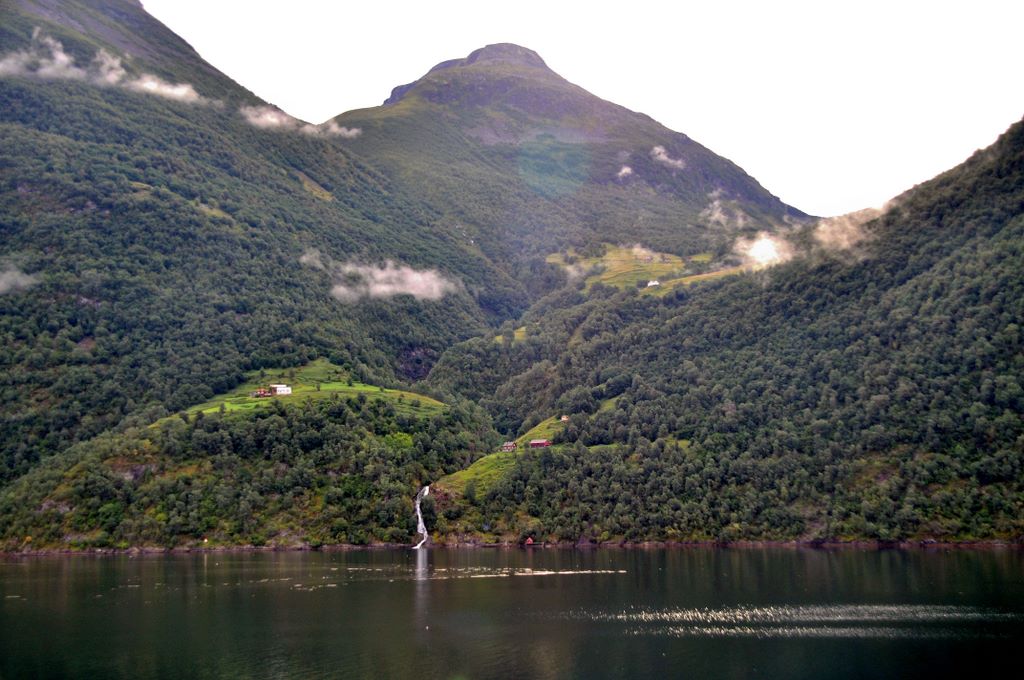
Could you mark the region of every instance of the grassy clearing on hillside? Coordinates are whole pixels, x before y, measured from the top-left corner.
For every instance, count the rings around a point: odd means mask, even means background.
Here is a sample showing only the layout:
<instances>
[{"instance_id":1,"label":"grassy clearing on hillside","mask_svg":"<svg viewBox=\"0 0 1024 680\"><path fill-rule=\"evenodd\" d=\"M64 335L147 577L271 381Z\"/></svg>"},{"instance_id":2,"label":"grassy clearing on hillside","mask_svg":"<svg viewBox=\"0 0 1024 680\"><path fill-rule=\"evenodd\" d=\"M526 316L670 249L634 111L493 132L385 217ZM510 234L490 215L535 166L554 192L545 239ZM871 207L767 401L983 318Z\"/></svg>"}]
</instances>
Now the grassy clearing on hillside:
<instances>
[{"instance_id":1,"label":"grassy clearing on hillside","mask_svg":"<svg viewBox=\"0 0 1024 680\"><path fill-rule=\"evenodd\" d=\"M581 268L588 273L585 283L585 290L589 290L596 282L622 289L639 288L642 294L663 295L673 288L737 274L746 270L744 266L731 267L709 272L701 272L715 257L710 253L698 253L685 259L671 254L655 252L642 247L607 246L604 255L597 257L584 257L573 251L549 255L546 261L565 267ZM657 286L646 286L649 281L659 281Z\"/></svg>"},{"instance_id":2,"label":"grassy clearing on hillside","mask_svg":"<svg viewBox=\"0 0 1024 680\"><path fill-rule=\"evenodd\" d=\"M525 340L526 336L526 326L520 326L514 330L512 338L513 342L519 342ZM504 342L504 336L500 334L495 336L494 341L500 344Z\"/></svg>"},{"instance_id":3,"label":"grassy clearing on hillside","mask_svg":"<svg viewBox=\"0 0 1024 680\"><path fill-rule=\"evenodd\" d=\"M465 494L467 484L472 480L475 485L475 492L478 497L486 494L494 484L504 477L507 472L513 468L519 455L518 451L492 453L479 459L467 468L446 476L434 483L441 490L461 496Z\"/></svg>"},{"instance_id":4,"label":"grassy clearing on hillside","mask_svg":"<svg viewBox=\"0 0 1024 680\"><path fill-rule=\"evenodd\" d=\"M256 409L265 408L276 400L286 403L299 403L306 399L326 399L338 394L344 397L364 395L368 398L378 398L392 403L398 412L421 415L430 415L442 412L445 407L443 403L427 396L407 391L383 388L354 381L349 385L348 372L324 359L318 359L302 367L285 369L270 369L248 373L246 382L232 391L190 408L185 412L192 414L199 412L206 414L218 412L223 404L226 412L250 412ZM292 395L267 398L250 397L250 393L272 383L283 383L292 387Z\"/></svg>"},{"instance_id":5,"label":"grassy clearing on hillside","mask_svg":"<svg viewBox=\"0 0 1024 680\"><path fill-rule=\"evenodd\" d=\"M635 288L640 283L646 284L648 281L679 276L686 272L686 262L676 255L655 252L641 247L608 246L601 257L583 257L571 250L567 253L569 260L562 254L555 254L547 256L547 261L558 265L582 267L586 271L595 271L585 280L585 287L588 291L596 282L620 288Z\"/></svg>"},{"instance_id":6,"label":"grassy clearing on hillside","mask_svg":"<svg viewBox=\"0 0 1024 680\"><path fill-rule=\"evenodd\" d=\"M661 281L661 285L657 287L645 289L642 292L646 294L663 295L670 290L681 285L690 285L696 283L739 274L745 271L748 271L748 267L740 265L710 272Z\"/></svg>"},{"instance_id":7,"label":"grassy clearing on hillside","mask_svg":"<svg viewBox=\"0 0 1024 680\"><path fill-rule=\"evenodd\" d=\"M559 416L553 416L542 421L516 440L520 447L526 446L531 439L551 439L564 428L564 424L560 422Z\"/></svg>"},{"instance_id":8,"label":"grassy clearing on hillside","mask_svg":"<svg viewBox=\"0 0 1024 680\"><path fill-rule=\"evenodd\" d=\"M295 171L305 191L317 199L329 202L334 200L334 196L330 192L304 173L300 171Z\"/></svg>"},{"instance_id":9,"label":"grassy clearing on hillside","mask_svg":"<svg viewBox=\"0 0 1024 680\"><path fill-rule=\"evenodd\" d=\"M516 451L492 453L479 459L467 468L447 476L436 482L437 487L448 492L463 495L467 484L474 481L476 496L482 496L515 465L515 461L523 451L528 449L528 444L531 439L552 439L565 425L559 421L560 416L552 416L536 425L523 435L515 440L519 447Z\"/></svg>"}]
</instances>

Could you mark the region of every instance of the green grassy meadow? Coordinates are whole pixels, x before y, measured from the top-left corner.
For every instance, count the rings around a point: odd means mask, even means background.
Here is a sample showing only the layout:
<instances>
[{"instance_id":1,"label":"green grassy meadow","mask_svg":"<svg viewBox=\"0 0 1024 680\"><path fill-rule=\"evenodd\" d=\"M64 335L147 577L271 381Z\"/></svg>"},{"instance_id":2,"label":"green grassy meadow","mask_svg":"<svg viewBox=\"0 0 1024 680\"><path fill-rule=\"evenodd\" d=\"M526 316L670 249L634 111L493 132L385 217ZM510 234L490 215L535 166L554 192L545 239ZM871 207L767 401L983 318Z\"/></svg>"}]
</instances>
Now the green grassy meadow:
<instances>
[{"instance_id":1,"label":"green grassy meadow","mask_svg":"<svg viewBox=\"0 0 1024 680\"><path fill-rule=\"evenodd\" d=\"M557 415L548 418L540 422L520 437L515 440L521 448L527 446L530 440L537 439L552 439L556 434L562 430L564 426Z\"/></svg>"},{"instance_id":2,"label":"green grassy meadow","mask_svg":"<svg viewBox=\"0 0 1024 680\"><path fill-rule=\"evenodd\" d=\"M400 390L384 388L354 381L350 383L348 372L325 359L318 359L302 367L283 369L272 369L250 372L245 383L233 390L185 410L189 414L201 413L210 414L220 412L222 405L226 413L239 412L248 412L269 406L276 400L286 403L300 403L307 399L325 399L338 395L345 397L364 395L368 398L382 399L392 403L398 412L419 415L432 415L442 412L446 407L444 403L422 394ZM292 395L259 398L250 396L253 391L273 383L282 383L292 387Z\"/></svg>"},{"instance_id":3,"label":"green grassy meadow","mask_svg":"<svg viewBox=\"0 0 1024 680\"><path fill-rule=\"evenodd\" d=\"M521 452L528 449L528 442L533 439L552 439L564 426L556 415L542 421L515 440L519 448L510 452L501 451L484 456L465 469L447 476L435 483L439 489L458 495L463 495L467 484L472 480L475 484L476 494L483 495L514 466Z\"/></svg>"},{"instance_id":4,"label":"green grassy meadow","mask_svg":"<svg viewBox=\"0 0 1024 680\"><path fill-rule=\"evenodd\" d=\"M597 283L623 289L639 288L642 294L661 295L679 285L687 285L744 272L744 267L731 267L709 272L701 271L713 261L712 253L700 253L684 258L672 254L657 252L637 246L630 247L607 245L605 253L597 257L583 257L571 250L564 254L560 253L548 255L547 262L565 267L580 267L586 273L585 290L589 291L591 287ZM660 285L647 287L647 282L657 280Z\"/></svg>"}]
</instances>

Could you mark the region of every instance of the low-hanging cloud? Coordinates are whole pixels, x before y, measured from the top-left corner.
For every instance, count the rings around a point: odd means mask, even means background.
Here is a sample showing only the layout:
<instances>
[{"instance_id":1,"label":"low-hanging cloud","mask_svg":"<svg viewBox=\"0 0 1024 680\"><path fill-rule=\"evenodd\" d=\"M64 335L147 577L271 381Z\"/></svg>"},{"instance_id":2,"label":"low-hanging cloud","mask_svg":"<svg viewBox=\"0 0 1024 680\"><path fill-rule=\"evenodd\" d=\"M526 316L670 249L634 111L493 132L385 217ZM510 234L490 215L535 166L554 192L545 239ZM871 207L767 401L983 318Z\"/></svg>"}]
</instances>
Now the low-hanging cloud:
<instances>
[{"instance_id":1,"label":"low-hanging cloud","mask_svg":"<svg viewBox=\"0 0 1024 680\"><path fill-rule=\"evenodd\" d=\"M703 219L712 224L742 228L747 225L747 215L734 204L724 203L722 199L723 193L720 188L708 194L709 203L700 214Z\"/></svg>"},{"instance_id":2,"label":"low-hanging cloud","mask_svg":"<svg viewBox=\"0 0 1024 680\"><path fill-rule=\"evenodd\" d=\"M243 106L238 111L246 121L255 127L265 129L296 129L300 126L301 122L280 110L270 106Z\"/></svg>"},{"instance_id":3,"label":"low-hanging cloud","mask_svg":"<svg viewBox=\"0 0 1024 680\"><path fill-rule=\"evenodd\" d=\"M203 100L191 84L184 83L170 83L152 74L144 73L138 76L131 76L125 69L120 58L101 48L87 67L83 68L76 64L74 57L65 52L62 43L51 37L43 34L37 27L33 32L31 43L27 49L9 53L0 58L0 76L25 76L49 79L66 79L79 80L102 86L116 86L183 102L194 103Z\"/></svg>"},{"instance_id":4,"label":"low-hanging cloud","mask_svg":"<svg viewBox=\"0 0 1024 680\"><path fill-rule=\"evenodd\" d=\"M38 283L38 279L35 276L24 273L20 269L13 265L6 265L0 272L0 295L11 293L26 289Z\"/></svg>"},{"instance_id":5,"label":"low-hanging cloud","mask_svg":"<svg viewBox=\"0 0 1024 680\"><path fill-rule=\"evenodd\" d=\"M338 136L351 139L357 137L362 134L361 128L355 127L351 128L337 125L333 120L319 126L315 126L319 133L331 136Z\"/></svg>"},{"instance_id":6,"label":"low-hanging cloud","mask_svg":"<svg viewBox=\"0 0 1024 680\"><path fill-rule=\"evenodd\" d=\"M785 240L772 235L766 232L762 232L752 239L738 239L734 246L734 252L742 258L744 266L754 269L760 269L784 263L794 257L794 251L791 245Z\"/></svg>"},{"instance_id":7,"label":"low-hanging cloud","mask_svg":"<svg viewBox=\"0 0 1024 680\"><path fill-rule=\"evenodd\" d=\"M720 192L714 192L708 196L712 200L705 209L699 215L709 222L718 224L724 226L728 225L729 219L723 208L721 200L719 196Z\"/></svg>"},{"instance_id":8,"label":"low-hanging cloud","mask_svg":"<svg viewBox=\"0 0 1024 680\"><path fill-rule=\"evenodd\" d=\"M170 83L150 74L144 74L138 78L126 81L123 85L132 90L185 102L198 102L200 97L191 84L183 83Z\"/></svg>"},{"instance_id":9,"label":"low-hanging cloud","mask_svg":"<svg viewBox=\"0 0 1024 680\"><path fill-rule=\"evenodd\" d=\"M685 161L681 159L676 159L671 157L663 146L658 145L653 147L650 152L651 157L656 161L671 168L680 170L685 168Z\"/></svg>"},{"instance_id":10,"label":"low-hanging cloud","mask_svg":"<svg viewBox=\"0 0 1024 680\"><path fill-rule=\"evenodd\" d=\"M65 53L62 44L53 38L41 34L40 29L36 28L33 32L31 44L27 49L8 53L0 59L0 75L7 76L33 75L42 78L70 79L85 80L88 76L87 71L77 66L73 57Z\"/></svg>"},{"instance_id":11,"label":"low-hanging cloud","mask_svg":"<svg viewBox=\"0 0 1024 680\"><path fill-rule=\"evenodd\" d=\"M333 120L321 125L312 125L295 118L275 107L266 105L258 106L244 106L239 109L239 113L249 124L261 129L287 131L294 131L313 136L336 136L349 139L359 136L363 130L359 128L351 128L340 126Z\"/></svg>"},{"instance_id":12,"label":"low-hanging cloud","mask_svg":"<svg viewBox=\"0 0 1024 680\"><path fill-rule=\"evenodd\" d=\"M653 261L655 257L656 253L640 244L635 244L631 246L631 252L634 258L647 261Z\"/></svg>"},{"instance_id":13,"label":"low-hanging cloud","mask_svg":"<svg viewBox=\"0 0 1024 680\"><path fill-rule=\"evenodd\" d=\"M568 281L573 282L585 276L588 270L581 263L567 264L564 268Z\"/></svg>"},{"instance_id":14,"label":"low-hanging cloud","mask_svg":"<svg viewBox=\"0 0 1024 680\"><path fill-rule=\"evenodd\" d=\"M379 299L404 294L410 295L420 300L438 300L460 288L457 283L434 269L420 270L388 260L379 265L354 262L335 262L314 250L309 250L299 259L302 264L327 272L332 278L331 295L342 302L355 302L363 298Z\"/></svg>"},{"instance_id":15,"label":"low-hanging cloud","mask_svg":"<svg viewBox=\"0 0 1024 680\"><path fill-rule=\"evenodd\" d=\"M882 209L870 208L835 217L823 218L815 225L813 235L818 244L827 249L834 250L848 250L855 247L866 239L868 235L862 226L868 222L882 215L889 208L887 203Z\"/></svg>"}]
</instances>

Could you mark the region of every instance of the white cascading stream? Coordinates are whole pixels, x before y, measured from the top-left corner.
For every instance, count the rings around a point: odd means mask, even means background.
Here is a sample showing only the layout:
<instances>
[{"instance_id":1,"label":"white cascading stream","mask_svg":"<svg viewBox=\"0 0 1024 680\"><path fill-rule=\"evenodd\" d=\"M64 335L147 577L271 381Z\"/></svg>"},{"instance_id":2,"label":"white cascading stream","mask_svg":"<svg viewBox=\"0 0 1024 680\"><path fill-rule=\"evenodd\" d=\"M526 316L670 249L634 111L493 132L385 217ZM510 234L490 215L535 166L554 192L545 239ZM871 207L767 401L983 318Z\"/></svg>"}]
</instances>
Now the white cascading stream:
<instances>
[{"instance_id":1,"label":"white cascading stream","mask_svg":"<svg viewBox=\"0 0 1024 680\"><path fill-rule=\"evenodd\" d=\"M419 549L425 544L428 539L428 535L423 518L421 510L421 500L429 494L429 485L422 488L418 493L415 499L415 511L417 519L417 533L421 534L422 538L420 542L413 549Z\"/></svg>"}]
</instances>

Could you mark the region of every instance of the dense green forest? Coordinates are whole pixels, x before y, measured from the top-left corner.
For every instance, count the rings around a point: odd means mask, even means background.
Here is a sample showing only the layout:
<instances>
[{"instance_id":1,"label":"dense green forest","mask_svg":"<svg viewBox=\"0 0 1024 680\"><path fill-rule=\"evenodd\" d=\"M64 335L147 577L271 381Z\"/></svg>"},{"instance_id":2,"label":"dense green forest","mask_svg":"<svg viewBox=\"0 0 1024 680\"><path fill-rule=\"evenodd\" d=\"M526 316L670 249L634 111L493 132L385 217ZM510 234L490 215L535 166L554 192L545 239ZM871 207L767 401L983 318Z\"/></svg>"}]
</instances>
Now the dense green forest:
<instances>
[{"instance_id":1,"label":"dense green forest","mask_svg":"<svg viewBox=\"0 0 1024 680\"><path fill-rule=\"evenodd\" d=\"M496 443L487 418L474 406L463 404L433 415L404 411L372 394L305 401L294 406L276 402L251 414L173 416L151 427L131 428L119 435L106 435L71 448L59 461L51 460L20 479L16 487L0 493L0 517L4 517L0 549L151 547L248 545L301 546L347 543L409 542L416 528L411 495L421 484L462 468Z\"/></svg>"},{"instance_id":2,"label":"dense green forest","mask_svg":"<svg viewBox=\"0 0 1024 680\"><path fill-rule=\"evenodd\" d=\"M529 173L512 149L467 137L449 119L465 109L409 106L424 99L412 92L400 107L382 107L363 127L311 126L272 109L205 63L190 47L133 3L120 0L87 3L44 1L0 6L0 266L25 285L0 295L0 334L3 338L0 385L0 480L12 480L46 457L111 428L145 423L231 388L253 367L299 365L320 356L351 368L363 379L388 385L423 378L446 348L525 311L533 300L566 283L565 272L543 260L550 246L585 245L616 224L633 224L637 239L647 233L673 251L725 247L734 228L720 225L705 235L698 218L708 199L702 193L718 177L738 193L734 205L751 215L748 230L800 214L780 203L732 164L700 148L702 185L683 191L684 179L652 168L650 181L616 188L588 168L613 162L619 150L584 146L531 147ZM444 282L443 300L398 287L386 296L332 296L354 276L386 278L412 269L413 280L423 272ZM544 69L542 99L570 91L581 103L611 111L618 129L632 125L642 144L652 135L675 136L652 121L591 97ZM538 193L536 186L570 182L575 195ZM534 106L537 135L552 125L549 112ZM476 78L498 77L486 59L473 69ZM158 93L186 91L184 97L154 95L138 82L159 83ZM572 151L587 162L547 162ZM527 125L528 112L518 112L519 126Z\"/></svg>"},{"instance_id":3,"label":"dense green forest","mask_svg":"<svg viewBox=\"0 0 1024 680\"><path fill-rule=\"evenodd\" d=\"M1024 529L1024 419L1024 358L1020 322L1024 315L1024 125L1018 123L993 146L958 168L908 193L882 218L865 226L868 239L856 253L812 252L785 265L655 297L605 288L552 297L527 314L527 337L515 342L469 341L446 353L430 380L480 400L492 413L500 430L519 433L555 412L571 415L554 451L524 453L514 469L482 498L452 500L452 519L468 511L475 521L455 525L471 533L484 525L517 535L604 540L869 539L1018 539Z\"/></svg>"},{"instance_id":4,"label":"dense green forest","mask_svg":"<svg viewBox=\"0 0 1024 680\"><path fill-rule=\"evenodd\" d=\"M0 534L5 549L258 544L285 546L408 541L414 528L412 499L421 484L438 483L424 507L436 540L972 540L1020 540L1024 526L1024 353L1024 124L961 166L900 196L883 216L859 227L853 247L823 246L817 221L779 201L733 163L646 117L592 96L549 70L537 54L513 45L490 45L394 90L385 105L343 114L321 125L307 124L269 106L203 61L190 47L129 0L18 0L0 5ZM351 389L246 411L203 409L283 371L306 371L328 365ZM793 257L770 268L746 264L737 244L769 234ZM501 440L553 431L554 447L491 457ZM448 404L439 413L396 405L382 388L409 389ZM637 252L628 273L607 270L607 253ZM671 279L649 290L643 260L655 261Z\"/></svg>"}]
</instances>

